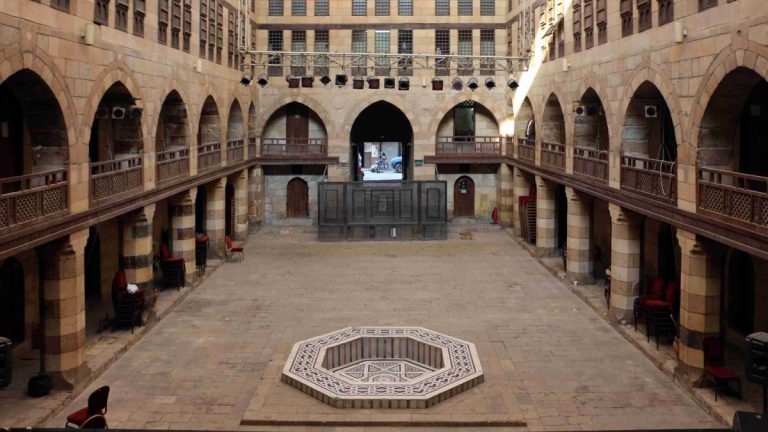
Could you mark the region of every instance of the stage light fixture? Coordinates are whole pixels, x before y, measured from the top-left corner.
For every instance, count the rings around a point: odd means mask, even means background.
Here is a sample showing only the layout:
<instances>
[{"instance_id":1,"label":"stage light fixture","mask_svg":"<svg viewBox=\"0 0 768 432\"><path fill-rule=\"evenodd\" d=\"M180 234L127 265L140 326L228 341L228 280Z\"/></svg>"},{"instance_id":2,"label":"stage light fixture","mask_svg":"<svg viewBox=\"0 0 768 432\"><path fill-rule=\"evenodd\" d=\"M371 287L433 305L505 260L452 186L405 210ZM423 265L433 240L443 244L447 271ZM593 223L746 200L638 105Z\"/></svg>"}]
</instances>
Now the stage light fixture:
<instances>
[{"instance_id":1,"label":"stage light fixture","mask_svg":"<svg viewBox=\"0 0 768 432\"><path fill-rule=\"evenodd\" d=\"M459 91L463 90L464 83L463 83L462 79L457 77L452 81L451 85L451 89L455 91Z\"/></svg>"},{"instance_id":2,"label":"stage light fixture","mask_svg":"<svg viewBox=\"0 0 768 432\"><path fill-rule=\"evenodd\" d=\"M369 89L379 89L380 87L380 79L377 77L373 76L369 76L367 79Z\"/></svg>"},{"instance_id":3,"label":"stage light fixture","mask_svg":"<svg viewBox=\"0 0 768 432\"><path fill-rule=\"evenodd\" d=\"M365 84L365 80L360 76L355 76L353 79L353 86L352 84L353 89L364 89Z\"/></svg>"},{"instance_id":4,"label":"stage light fixture","mask_svg":"<svg viewBox=\"0 0 768 432\"><path fill-rule=\"evenodd\" d=\"M288 84L289 89L290 88L299 88L300 86L300 80L297 76L290 75L286 77Z\"/></svg>"},{"instance_id":5,"label":"stage light fixture","mask_svg":"<svg viewBox=\"0 0 768 432\"><path fill-rule=\"evenodd\" d=\"M485 81L485 85L486 87L489 91L496 87L496 85L495 81L491 78L487 78Z\"/></svg>"},{"instance_id":6,"label":"stage light fixture","mask_svg":"<svg viewBox=\"0 0 768 432\"><path fill-rule=\"evenodd\" d=\"M443 89L444 84L442 79L440 78L433 78L432 81L432 90L437 91L442 91Z\"/></svg>"},{"instance_id":7,"label":"stage light fixture","mask_svg":"<svg viewBox=\"0 0 768 432\"><path fill-rule=\"evenodd\" d=\"M394 89L396 84L396 81L394 77L386 77L384 80L384 88L387 89Z\"/></svg>"},{"instance_id":8,"label":"stage light fixture","mask_svg":"<svg viewBox=\"0 0 768 432\"><path fill-rule=\"evenodd\" d=\"M257 85L258 83L262 88L265 87L268 83L268 79L265 75L261 75L257 81Z\"/></svg>"},{"instance_id":9,"label":"stage light fixture","mask_svg":"<svg viewBox=\"0 0 768 432\"><path fill-rule=\"evenodd\" d=\"M330 83L331 82L331 78L328 75L324 75L320 78L320 82L324 85L326 85Z\"/></svg>"},{"instance_id":10,"label":"stage light fixture","mask_svg":"<svg viewBox=\"0 0 768 432\"><path fill-rule=\"evenodd\" d=\"M408 78L406 77L400 77L398 81L398 90L404 91L408 91L410 87L410 83Z\"/></svg>"},{"instance_id":11,"label":"stage light fixture","mask_svg":"<svg viewBox=\"0 0 768 432\"><path fill-rule=\"evenodd\" d=\"M474 77L470 77L472 78L469 78L467 85L468 88L473 91L476 90L479 86L478 80Z\"/></svg>"},{"instance_id":12,"label":"stage light fixture","mask_svg":"<svg viewBox=\"0 0 768 432\"><path fill-rule=\"evenodd\" d=\"M240 83L245 86L249 86L252 81L253 78L251 74L246 72L247 73L244 73L241 79Z\"/></svg>"},{"instance_id":13,"label":"stage light fixture","mask_svg":"<svg viewBox=\"0 0 768 432\"><path fill-rule=\"evenodd\" d=\"M514 79L510 79L507 84L510 89L512 90L516 90L519 86L518 82Z\"/></svg>"},{"instance_id":14,"label":"stage light fixture","mask_svg":"<svg viewBox=\"0 0 768 432\"><path fill-rule=\"evenodd\" d=\"M335 77L335 85L342 87L347 85L348 79L348 78L346 74L337 74Z\"/></svg>"},{"instance_id":15,"label":"stage light fixture","mask_svg":"<svg viewBox=\"0 0 768 432\"><path fill-rule=\"evenodd\" d=\"M305 76L301 78L301 81L302 87L309 88L313 87L314 77L312 76Z\"/></svg>"}]
</instances>

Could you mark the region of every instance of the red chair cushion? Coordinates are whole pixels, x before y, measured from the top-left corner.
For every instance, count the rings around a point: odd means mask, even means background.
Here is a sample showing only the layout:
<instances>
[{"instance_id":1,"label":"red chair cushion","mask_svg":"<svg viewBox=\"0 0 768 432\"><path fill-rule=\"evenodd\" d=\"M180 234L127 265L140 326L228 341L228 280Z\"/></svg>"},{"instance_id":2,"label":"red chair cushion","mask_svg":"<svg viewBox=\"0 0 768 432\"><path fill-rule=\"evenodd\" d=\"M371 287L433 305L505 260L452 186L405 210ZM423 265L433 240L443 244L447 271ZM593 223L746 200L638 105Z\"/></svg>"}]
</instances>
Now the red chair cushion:
<instances>
[{"instance_id":1,"label":"red chair cushion","mask_svg":"<svg viewBox=\"0 0 768 432\"><path fill-rule=\"evenodd\" d=\"M232 240L230 236L226 236L225 238L227 247L231 249L233 244Z\"/></svg>"},{"instance_id":2,"label":"red chair cushion","mask_svg":"<svg viewBox=\"0 0 768 432\"><path fill-rule=\"evenodd\" d=\"M166 244L161 244L160 249L160 254L161 258L165 260L171 257L170 251L168 245Z\"/></svg>"},{"instance_id":3,"label":"red chair cushion","mask_svg":"<svg viewBox=\"0 0 768 432\"><path fill-rule=\"evenodd\" d=\"M673 305L676 297L676 292L678 287L676 282L669 282L667 286L665 294L665 298L666 302Z\"/></svg>"},{"instance_id":4,"label":"red chair cushion","mask_svg":"<svg viewBox=\"0 0 768 432\"><path fill-rule=\"evenodd\" d=\"M184 258L182 257L170 257L163 259L163 262L166 263L182 263L184 262Z\"/></svg>"},{"instance_id":5,"label":"red chair cushion","mask_svg":"<svg viewBox=\"0 0 768 432\"><path fill-rule=\"evenodd\" d=\"M243 252L243 247L231 247L230 250L232 252Z\"/></svg>"},{"instance_id":6,"label":"red chair cushion","mask_svg":"<svg viewBox=\"0 0 768 432\"><path fill-rule=\"evenodd\" d=\"M649 308L656 308L667 307L667 308L671 307L671 304L663 300L653 299L647 299L645 302L645 306Z\"/></svg>"},{"instance_id":7,"label":"red chair cushion","mask_svg":"<svg viewBox=\"0 0 768 432\"><path fill-rule=\"evenodd\" d=\"M87 420L88 414L88 409L89 408L85 407L71 414L67 418L67 422L75 424L80 425Z\"/></svg>"},{"instance_id":8,"label":"red chair cushion","mask_svg":"<svg viewBox=\"0 0 768 432\"><path fill-rule=\"evenodd\" d=\"M657 298L661 298L664 293L664 281L661 277L657 277L655 278L654 278L652 286L651 295Z\"/></svg>"},{"instance_id":9,"label":"red chair cushion","mask_svg":"<svg viewBox=\"0 0 768 432\"><path fill-rule=\"evenodd\" d=\"M726 368L717 366L710 366L705 368L706 373L718 379L735 379L739 378L737 374L730 370Z\"/></svg>"},{"instance_id":10,"label":"red chair cushion","mask_svg":"<svg viewBox=\"0 0 768 432\"><path fill-rule=\"evenodd\" d=\"M117 290L121 290L126 288L127 286L127 278L125 272L122 270L118 270L115 275L114 280L115 278L115 287Z\"/></svg>"}]
</instances>

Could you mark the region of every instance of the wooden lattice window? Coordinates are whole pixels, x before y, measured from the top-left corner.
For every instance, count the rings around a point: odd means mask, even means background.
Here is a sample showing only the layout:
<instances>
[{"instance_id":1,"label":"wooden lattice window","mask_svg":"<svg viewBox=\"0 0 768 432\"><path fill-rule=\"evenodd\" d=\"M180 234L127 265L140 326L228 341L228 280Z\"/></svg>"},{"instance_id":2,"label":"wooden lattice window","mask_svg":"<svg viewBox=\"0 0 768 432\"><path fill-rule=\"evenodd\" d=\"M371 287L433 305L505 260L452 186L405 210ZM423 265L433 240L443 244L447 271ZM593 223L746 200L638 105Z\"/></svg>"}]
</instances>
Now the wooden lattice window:
<instances>
[{"instance_id":1,"label":"wooden lattice window","mask_svg":"<svg viewBox=\"0 0 768 432\"><path fill-rule=\"evenodd\" d=\"M169 18L169 0L159 0L158 5L158 42L163 44L167 44L167 34Z\"/></svg>"},{"instance_id":2,"label":"wooden lattice window","mask_svg":"<svg viewBox=\"0 0 768 432\"><path fill-rule=\"evenodd\" d=\"M216 0L208 0L209 9L208 10L208 61L215 61L216 41L216 8L217 4Z\"/></svg>"},{"instance_id":3,"label":"wooden lattice window","mask_svg":"<svg viewBox=\"0 0 768 432\"><path fill-rule=\"evenodd\" d=\"M201 58L205 58L207 49L208 33L207 31L208 27L208 22L207 15L208 5L207 0L200 0L200 15L199 48L199 55Z\"/></svg>"},{"instance_id":4,"label":"wooden lattice window","mask_svg":"<svg viewBox=\"0 0 768 432\"><path fill-rule=\"evenodd\" d=\"M234 55L235 57L235 19L233 11L228 11L228 22L227 55L227 63L229 67L235 66Z\"/></svg>"},{"instance_id":5,"label":"wooden lattice window","mask_svg":"<svg viewBox=\"0 0 768 432\"><path fill-rule=\"evenodd\" d=\"M573 6L573 30L574 48L574 52L580 52L582 48L581 37L582 28L581 17L581 4L580 0L575 0Z\"/></svg>"},{"instance_id":6,"label":"wooden lattice window","mask_svg":"<svg viewBox=\"0 0 768 432\"><path fill-rule=\"evenodd\" d=\"M699 0L699 11L701 11L717 6L718 2L717 0Z\"/></svg>"},{"instance_id":7,"label":"wooden lattice window","mask_svg":"<svg viewBox=\"0 0 768 432\"><path fill-rule=\"evenodd\" d=\"M585 45L585 49L591 49L594 45L594 34L593 11L593 7L592 0L585 0L583 5L584 11L583 10L584 21Z\"/></svg>"},{"instance_id":8,"label":"wooden lattice window","mask_svg":"<svg viewBox=\"0 0 768 432\"><path fill-rule=\"evenodd\" d=\"M224 36L223 29L223 5L218 3L217 2L216 9L217 22L216 33L216 61L218 64L222 64L223 40Z\"/></svg>"},{"instance_id":9,"label":"wooden lattice window","mask_svg":"<svg viewBox=\"0 0 768 432\"><path fill-rule=\"evenodd\" d=\"M133 21L133 34L140 37L144 37L144 22L145 14L146 0L134 0Z\"/></svg>"},{"instance_id":10,"label":"wooden lattice window","mask_svg":"<svg viewBox=\"0 0 768 432\"><path fill-rule=\"evenodd\" d=\"M607 17L606 0L596 0L596 20L598 32L598 44L603 44L607 42Z\"/></svg>"},{"instance_id":11,"label":"wooden lattice window","mask_svg":"<svg viewBox=\"0 0 768 432\"><path fill-rule=\"evenodd\" d=\"M53 8L61 11L68 12L69 12L70 2L69 0L51 0L50 5Z\"/></svg>"},{"instance_id":12,"label":"wooden lattice window","mask_svg":"<svg viewBox=\"0 0 768 432\"><path fill-rule=\"evenodd\" d=\"M115 28L124 31L128 31L128 9L129 7L128 0L116 0L115 7Z\"/></svg>"},{"instance_id":13,"label":"wooden lattice window","mask_svg":"<svg viewBox=\"0 0 768 432\"><path fill-rule=\"evenodd\" d=\"M186 52L190 52L190 44L192 29L192 7L191 0L184 0L183 17L183 50Z\"/></svg>"},{"instance_id":14,"label":"wooden lattice window","mask_svg":"<svg viewBox=\"0 0 768 432\"><path fill-rule=\"evenodd\" d=\"M180 49L180 37L182 17L182 9L181 0L173 0L172 8L171 35L171 45L173 48Z\"/></svg>"},{"instance_id":15,"label":"wooden lattice window","mask_svg":"<svg viewBox=\"0 0 768 432\"><path fill-rule=\"evenodd\" d=\"M659 0L658 24L661 25L674 21L674 0Z\"/></svg>"},{"instance_id":16,"label":"wooden lattice window","mask_svg":"<svg viewBox=\"0 0 768 432\"><path fill-rule=\"evenodd\" d=\"M651 28L652 26L651 4L651 0L637 0L638 20L638 32L642 32Z\"/></svg>"},{"instance_id":17,"label":"wooden lattice window","mask_svg":"<svg viewBox=\"0 0 768 432\"><path fill-rule=\"evenodd\" d=\"M94 23L102 25L108 25L109 13L109 0L94 0Z\"/></svg>"},{"instance_id":18,"label":"wooden lattice window","mask_svg":"<svg viewBox=\"0 0 768 432\"><path fill-rule=\"evenodd\" d=\"M632 0L621 0L620 7L620 11L622 23L622 37L630 36L633 32L633 15Z\"/></svg>"}]
</instances>

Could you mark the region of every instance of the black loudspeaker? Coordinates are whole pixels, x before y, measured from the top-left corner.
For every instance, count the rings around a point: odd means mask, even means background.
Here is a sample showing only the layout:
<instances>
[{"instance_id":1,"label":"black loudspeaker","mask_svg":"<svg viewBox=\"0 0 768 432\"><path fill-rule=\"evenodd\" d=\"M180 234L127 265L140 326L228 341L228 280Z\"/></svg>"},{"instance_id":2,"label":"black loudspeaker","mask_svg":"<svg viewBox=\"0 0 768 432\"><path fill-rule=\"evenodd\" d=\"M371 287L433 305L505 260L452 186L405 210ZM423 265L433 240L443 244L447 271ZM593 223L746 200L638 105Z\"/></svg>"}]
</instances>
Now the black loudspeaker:
<instances>
[{"instance_id":1,"label":"black loudspeaker","mask_svg":"<svg viewBox=\"0 0 768 432\"><path fill-rule=\"evenodd\" d=\"M746 338L746 348L745 371L745 375L748 380L755 383L764 385L768 384L768 333L764 332L751 333Z\"/></svg>"},{"instance_id":2,"label":"black loudspeaker","mask_svg":"<svg viewBox=\"0 0 768 432\"><path fill-rule=\"evenodd\" d=\"M734 414L733 423L733 432L761 432L768 431L768 416L763 414L754 413L748 412L738 411Z\"/></svg>"},{"instance_id":3,"label":"black loudspeaker","mask_svg":"<svg viewBox=\"0 0 768 432\"><path fill-rule=\"evenodd\" d=\"M28 382L28 395L35 398L44 396L49 394L52 387L52 381L50 376L44 374L40 374L31 377Z\"/></svg>"}]
</instances>

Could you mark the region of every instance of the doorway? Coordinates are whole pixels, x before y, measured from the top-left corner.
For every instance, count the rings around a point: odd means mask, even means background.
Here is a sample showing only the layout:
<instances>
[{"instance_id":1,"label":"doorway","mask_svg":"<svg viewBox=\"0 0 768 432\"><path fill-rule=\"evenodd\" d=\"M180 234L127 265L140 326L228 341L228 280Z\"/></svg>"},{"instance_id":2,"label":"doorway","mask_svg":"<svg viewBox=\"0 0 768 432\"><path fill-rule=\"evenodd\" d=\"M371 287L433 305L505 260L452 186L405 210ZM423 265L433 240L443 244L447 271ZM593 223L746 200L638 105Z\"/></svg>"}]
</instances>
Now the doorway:
<instances>
[{"instance_id":1,"label":"doorway","mask_svg":"<svg viewBox=\"0 0 768 432\"><path fill-rule=\"evenodd\" d=\"M286 214L288 218L305 218L309 217L308 194L308 183L302 179L297 177L289 181L287 187L287 193Z\"/></svg>"},{"instance_id":2,"label":"doorway","mask_svg":"<svg viewBox=\"0 0 768 432\"><path fill-rule=\"evenodd\" d=\"M225 235L229 236L234 239L234 228L235 224L234 220L235 210L235 194L234 187L228 183L225 189Z\"/></svg>"},{"instance_id":3,"label":"doorway","mask_svg":"<svg viewBox=\"0 0 768 432\"><path fill-rule=\"evenodd\" d=\"M413 177L412 159L412 152L413 132L410 121L400 109L391 103L383 101L379 101L370 105L362 111L354 121L350 135L351 146L350 153L351 170L350 177L353 181L386 180L407 180ZM382 157L381 153L386 154L386 161ZM379 163L380 160L387 163Z\"/></svg>"},{"instance_id":4,"label":"doorway","mask_svg":"<svg viewBox=\"0 0 768 432\"><path fill-rule=\"evenodd\" d=\"M457 179L454 185L454 217L475 217L475 185L473 180L467 176L462 176Z\"/></svg>"},{"instance_id":5,"label":"doorway","mask_svg":"<svg viewBox=\"0 0 768 432\"><path fill-rule=\"evenodd\" d=\"M732 250L728 263L727 296L726 301L727 309L726 311L728 327L743 336L752 333L754 329L755 272L752 260L749 254L736 250Z\"/></svg>"},{"instance_id":6,"label":"doorway","mask_svg":"<svg viewBox=\"0 0 768 432\"><path fill-rule=\"evenodd\" d=\"M25 337L25 305L24 296L25 292L24 283L24 271L20 262L16 259L11 257L5 260L0 268L0 336L9 338L14 342L23 342Z\"/></svg>"},{"instance_id":7,"label":"doorway","mask_svg":"<svg viewBox=\"0 0 768 432\"><path fill-rule=\"evenodd\" d=\"M85 294L86 298L101 297L101 242L97 226L89 227L89 234L84 253L85 267Z\"/></svg>"}]
</instances>

